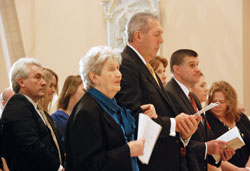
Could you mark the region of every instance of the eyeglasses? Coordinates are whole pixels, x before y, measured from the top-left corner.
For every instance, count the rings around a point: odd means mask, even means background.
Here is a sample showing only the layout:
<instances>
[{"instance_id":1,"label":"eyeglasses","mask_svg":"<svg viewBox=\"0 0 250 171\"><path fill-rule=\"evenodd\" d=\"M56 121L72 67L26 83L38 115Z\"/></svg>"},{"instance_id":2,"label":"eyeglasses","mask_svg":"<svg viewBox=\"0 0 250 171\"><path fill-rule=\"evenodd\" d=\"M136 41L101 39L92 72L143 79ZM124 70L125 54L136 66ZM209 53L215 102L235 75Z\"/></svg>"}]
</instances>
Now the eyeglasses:
<instances>
[{"instance_id":1,"label":"eyeglasses","mask_svg":"<svg viewBox=\"0 0 250 171\"><path fill-rule=\"evenodd\" d=\"M219 100L217 101L212 101L212 103L214 103L218 102L220 104L225 104L227 102L223 100Z\"/></svg>"}]
</instances>

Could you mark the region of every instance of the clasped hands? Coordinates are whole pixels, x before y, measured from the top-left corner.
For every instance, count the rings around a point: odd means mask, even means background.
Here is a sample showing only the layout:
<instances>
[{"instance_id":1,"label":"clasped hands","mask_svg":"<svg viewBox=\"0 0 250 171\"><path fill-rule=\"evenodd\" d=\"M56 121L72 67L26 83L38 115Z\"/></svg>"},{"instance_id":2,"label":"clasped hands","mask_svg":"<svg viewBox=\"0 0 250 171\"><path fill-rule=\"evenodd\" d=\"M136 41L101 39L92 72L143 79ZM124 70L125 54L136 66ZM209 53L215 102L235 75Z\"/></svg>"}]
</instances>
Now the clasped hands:
<instances>
[{"instance_id":1,"label":"clasped hands","mask_svg":"<svg viewBox=\"0 0 250 171\"><path fill-rule=\"evenodd\" d=\"M195 115L188 115L184 113L180 113L179 115L175 117L176 123L176 132L179 132L181 136L183 139L187 139L197 130L199 122L202 120L201 116ZM149 116L150 118L155 119L158 117L155 110L154 105L150 104L146 104L140 106L144 113L145 114Z\"/></svg>"}]
</instances>

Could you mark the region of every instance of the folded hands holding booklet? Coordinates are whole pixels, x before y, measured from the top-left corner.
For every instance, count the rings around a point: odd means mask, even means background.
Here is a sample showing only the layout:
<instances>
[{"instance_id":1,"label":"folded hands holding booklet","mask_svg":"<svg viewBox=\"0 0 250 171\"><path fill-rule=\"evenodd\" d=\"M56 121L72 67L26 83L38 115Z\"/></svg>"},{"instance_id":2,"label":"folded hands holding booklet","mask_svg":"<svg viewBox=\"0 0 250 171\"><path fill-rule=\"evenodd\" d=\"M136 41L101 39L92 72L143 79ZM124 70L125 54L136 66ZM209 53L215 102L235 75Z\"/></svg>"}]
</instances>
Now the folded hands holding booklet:
<instances>
[{"instance_id":1,"label":"folded hands holding booklet","mask_svg":"<svg viewBox=\"0 0 250 171\"><path fill-rule=\"evenodd\" d=\"M238 128L236 126L234 127L216 139L219 140L224 141L228 143L228 145L223 148L230 148L234 150L236 150L240 148L245 145L245 144L241 136L240 135ZM220 159L220 155L216 155L218 154L214 155L213 156L213 157L217 163Z\"/></svg>"},{"instance_id":2,"label":"folded hands holding booklet","mask_svg":"<svg viewBox=\"0 0 250 171\"><path fill-rule=\"evenodd\" d=\"M245 145L244 141L243 141L242 137L241 137L237 127L236 126L234 127L216 139L229 143L228 144L228 145L223 148L230 148L234 150L236 150L240 148ZM196 115L200 115L205 112L219 105L219 104L217 101L216 103L212 103L202 109L196 113L194 114ZM220 159L220 155L218 154L214 155L212 155L216 162L218 162Z\"/></svg>"}]
</instances>

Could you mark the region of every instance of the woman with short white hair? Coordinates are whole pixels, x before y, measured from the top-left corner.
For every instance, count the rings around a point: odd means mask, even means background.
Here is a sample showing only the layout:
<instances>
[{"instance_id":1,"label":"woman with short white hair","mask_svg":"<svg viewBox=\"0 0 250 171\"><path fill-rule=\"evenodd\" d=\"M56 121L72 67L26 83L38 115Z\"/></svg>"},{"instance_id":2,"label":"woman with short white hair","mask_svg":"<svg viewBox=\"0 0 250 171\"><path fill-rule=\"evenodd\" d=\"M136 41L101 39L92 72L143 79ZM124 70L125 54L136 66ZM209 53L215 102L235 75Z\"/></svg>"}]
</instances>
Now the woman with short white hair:
<instances>
[{"instance_id":1,"label":"woman with short white hair","mask_svg":"<svg viewBox=\"0 0 250 171\"><path fill-rule=\"evenodd\" d=\"M130 113L130 110L123 108L117 104L114 97L120 89L120 82L122 78L119 68L121 61L121 57L118 51L105 46L98 46L90 49L84 57L80 61L80 74L83 81L84 87L87 91L74 108L67 124L65 138L67 162L66 170L72 171L75 170L82 170L89 171L96 170L109 171L113 170L126 171L139 171L136 157L143 154L144 146L144 140L135 140L135 123L134 119Z\"/></svg>"}]
</instances>

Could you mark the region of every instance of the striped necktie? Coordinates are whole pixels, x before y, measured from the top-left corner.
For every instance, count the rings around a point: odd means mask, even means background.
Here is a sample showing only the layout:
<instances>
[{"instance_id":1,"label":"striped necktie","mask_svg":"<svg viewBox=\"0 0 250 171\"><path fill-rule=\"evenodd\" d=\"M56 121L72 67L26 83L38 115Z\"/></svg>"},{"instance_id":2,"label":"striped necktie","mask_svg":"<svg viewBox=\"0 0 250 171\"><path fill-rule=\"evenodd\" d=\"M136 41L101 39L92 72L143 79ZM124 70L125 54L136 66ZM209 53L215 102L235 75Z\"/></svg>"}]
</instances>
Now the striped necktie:
<instances>
[{"instance_id":1,"label":"striped necktie","mask_svg":"<svg viewBox=\"0 0 250 171\"><path fill-rule=\"evenodd\" d=\"M45 124L49 129L51 133L52 137L58 151L59 158L60 162L61 165L62 163L62 161L60 148L55 134L52 127L47 118L46 115L39 105L38 104L37 108L41 114L45 122Z\"/></svg>"},{"instance_id":2,"label":"striped necktie","mask_svg":"<svg viewBox=\"0 0 250 171\"><path fill-rule=\"evenodd\" d=\"M157 83L159 87L160 86L158 80L154 71L151 65L149 64L151 63L146 63L146 65L151 74Z\"/></svg>"},{"instance_id":3,"label":"striped necktie","mask_svg":"<svg viewBox=\"0 0 250 171\"><path fill-rule=\"evenodd\" d=\"M190 91L189 93L190 101L196 113L197 111L198 113L198 109L195 101L192 93Z\"/></svg>"}]
</instances>

